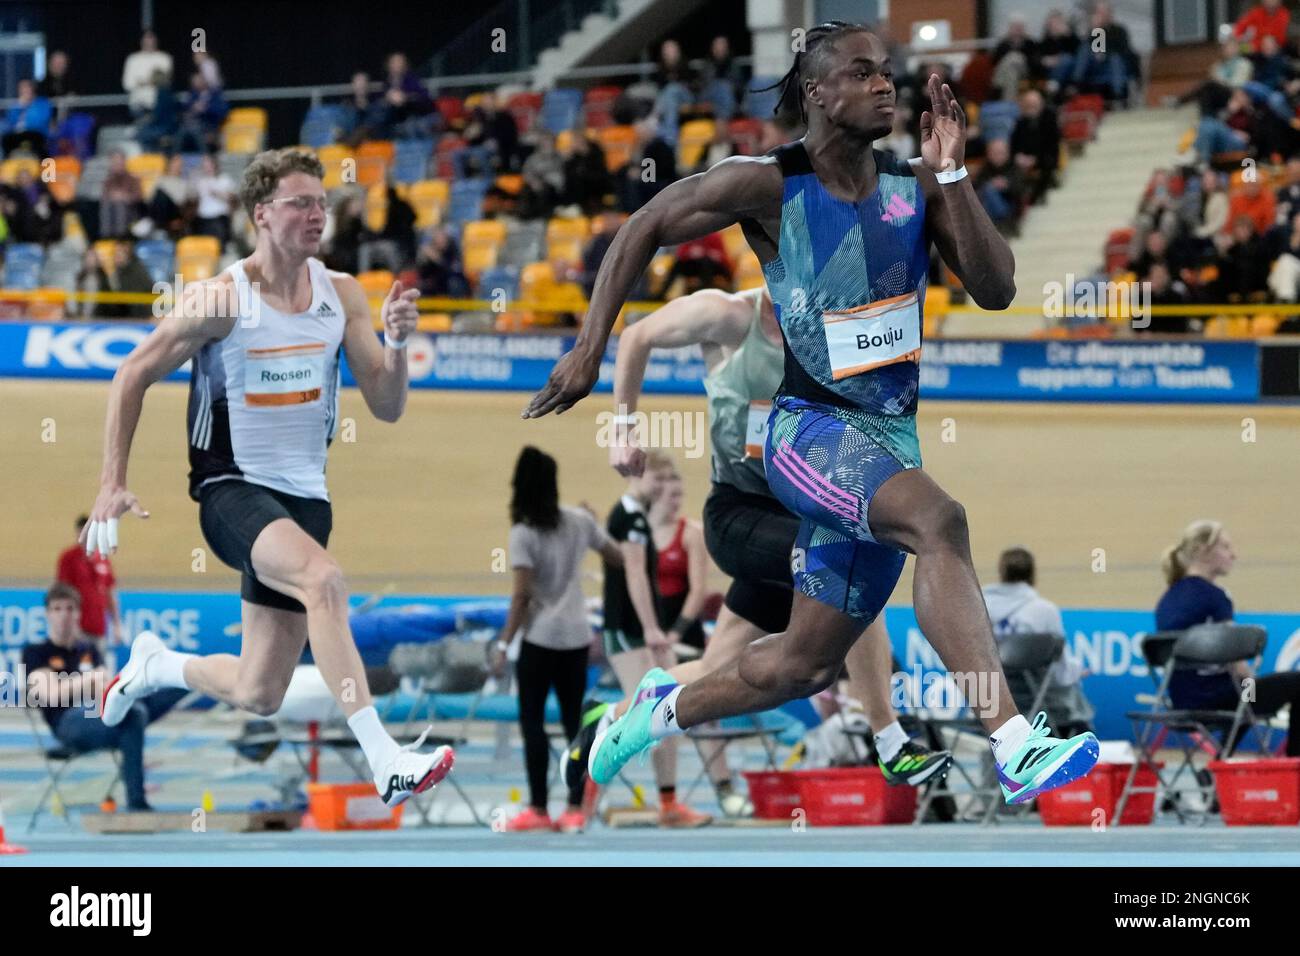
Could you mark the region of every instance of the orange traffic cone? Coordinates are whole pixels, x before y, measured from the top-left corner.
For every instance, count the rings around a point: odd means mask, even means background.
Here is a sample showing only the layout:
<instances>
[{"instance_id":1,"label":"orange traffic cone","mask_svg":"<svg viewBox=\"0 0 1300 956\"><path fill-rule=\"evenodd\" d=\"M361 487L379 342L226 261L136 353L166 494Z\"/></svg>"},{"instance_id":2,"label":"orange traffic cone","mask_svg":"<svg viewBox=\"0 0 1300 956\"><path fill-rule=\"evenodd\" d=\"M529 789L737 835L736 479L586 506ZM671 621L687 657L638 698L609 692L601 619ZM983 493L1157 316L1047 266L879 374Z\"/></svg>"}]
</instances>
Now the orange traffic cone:
<instances>
[{"instance_id":1,"label":"orange traffic cone","mask_svg":"<svg viewBox=\"0 0 1300 956\"><path fill-rule=\"evenodd\" d=\"M2 804L0 806L0 855L12 855L23 854L27 852L26 848L14 845L8 844L6 839Z\"/></svg>"}]
</instances>

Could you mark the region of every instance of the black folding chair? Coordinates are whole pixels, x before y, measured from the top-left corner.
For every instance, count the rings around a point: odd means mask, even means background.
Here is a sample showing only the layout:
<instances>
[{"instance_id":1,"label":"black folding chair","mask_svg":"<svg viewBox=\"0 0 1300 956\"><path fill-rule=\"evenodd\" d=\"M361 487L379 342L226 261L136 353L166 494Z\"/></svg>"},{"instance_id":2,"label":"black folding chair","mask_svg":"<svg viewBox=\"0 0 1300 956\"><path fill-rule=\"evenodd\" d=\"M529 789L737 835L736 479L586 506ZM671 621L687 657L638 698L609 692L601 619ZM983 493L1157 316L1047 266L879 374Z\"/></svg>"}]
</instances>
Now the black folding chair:
<instances>
[{"instance_id":1,"label":"black folding chair","mask_svg":"<svg viewBox=\"0 0 1300 956\"><path fill-rule=\"evenodd\" d=\"M1201 794L1203 808L1195 822L1202 824L1208 818L1214 795L1214 785L1197 780L1194 759L1198 750L1205 750L1214 760L1222 759L1233 750L1239 732L1249 725L1256 733L1262 749L1267 749L1267 732L1257 720L1246 694L1240 694L1234 710L1175 709L1167 691L1175 670L1227 665L1250 660L1257 668L1268 637L1264 627L1213 622L1181 631L1158 632L1144 637L1142 646L1156 689L1148 711L1128 711L1126 717L1133 722L1137 756L1128 773L1113 819L1116 826L1131 795L1145 793L1173 795L1184 773L1190 773L1196 784L1190 790ZM1172 734L1178 741L1182 758L1171 775L1166 775L1154 757ZM1144 765L1156 775L1156 785L1137 786L1136 775ZM1175 799L1172 805L1181 823L1190 816Z\"/></svg>"},{"instance_id":2,"label":"black folding chair","mask_svg":"<svg viewBox=\"0 0 1300 956\"><path fill-rule=\"evenodd\" d=\"M39 708L29 706L24 708L26 712L33 736L34 743L41 756L47 777L45 788L35 804L27 829L29 833L33 831L40 816L55 797L62 812L54 815L61 816L68 827L76 829L67 811L71 805L60 786L65 783L64 778L76 762L92 757L105 751L79 752L65 746L43 728L37 715ZM105 792L106 797L110 796L121 778L121 757L114 748L106 751L112 760L114 771Z\"/></svg>"}]
</instances>

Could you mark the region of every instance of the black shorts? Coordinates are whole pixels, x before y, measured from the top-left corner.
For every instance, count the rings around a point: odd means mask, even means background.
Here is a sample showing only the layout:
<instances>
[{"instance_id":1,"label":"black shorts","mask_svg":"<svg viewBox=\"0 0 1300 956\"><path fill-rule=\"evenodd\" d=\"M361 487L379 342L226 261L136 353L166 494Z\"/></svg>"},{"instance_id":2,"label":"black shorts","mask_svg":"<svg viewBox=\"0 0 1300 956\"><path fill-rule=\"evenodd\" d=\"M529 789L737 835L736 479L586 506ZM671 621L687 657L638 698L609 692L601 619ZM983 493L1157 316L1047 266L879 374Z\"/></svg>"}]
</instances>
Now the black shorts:
<instances>
[{"instance_id":1,"label":"black shorts","mask_svg":"<svg viewBox=\"0 0 1300 956\"><path fill-rule=\"evenodd\" d=\"M210 547L223 563L242 573L241 597L249 603L296 612L306 612L301 602L265 585L257 579L251 563L251 549L261 530L279 518L290 518L323 547L327 546L332 526L332 507L329 501L299 497L237 479L229 479L212 483L199 490L201 530Z\"/></svg>"},{"instance_id":2,"label":"black shorts","mask_svg":"<svg viewBox=\"0 0 1300 956\"><path fill-rule=\"evenodd\" d=\"M658 596L656 600L656 608L658 621L662 630L668 631L679 618L689 592L685 591L670 597ZM681 642L702 651L705 644L705 634L702 625L697 619L692 625L681 637Z\"/></svg>"},{"instance_id":3,"label":"black shorts","mask_svg":"<svg viewBox=\"0 0 1300 956\"><path fill-rule=\"evenodd\" d=\"M715 483L704 505L704 532L707 549L719 568L734 579L723 602L731 611L769 634L783 632L788 625L792 602L791 552L800 526L800 519L788 511L773 497L742 492L731 485Z\"/></svg>"}]
</instances>

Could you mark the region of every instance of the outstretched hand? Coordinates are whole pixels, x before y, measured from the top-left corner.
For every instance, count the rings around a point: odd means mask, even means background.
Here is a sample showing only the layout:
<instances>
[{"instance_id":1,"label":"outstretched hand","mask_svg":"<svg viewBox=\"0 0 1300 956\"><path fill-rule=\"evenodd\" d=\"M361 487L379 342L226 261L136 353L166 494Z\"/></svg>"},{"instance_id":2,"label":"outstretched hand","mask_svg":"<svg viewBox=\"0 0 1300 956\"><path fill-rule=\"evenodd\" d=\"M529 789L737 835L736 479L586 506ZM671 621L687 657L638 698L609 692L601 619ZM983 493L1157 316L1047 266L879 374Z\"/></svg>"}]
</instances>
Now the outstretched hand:
<instances>
[{"instance_id":1,"label":"outstretched hand","mask_svg":"<svg viewBox=\"0 0 1300 956\"><path fill-rule=\"evenodd\" d=\"M564 354L555 364L545 385L533 398L521 414L521 418L527 419L543 417L553 411L560 415L590 393L599 376L600 358L599 354L592 360L575 349Z\"/></svg>"},{"instance_id":2,"label":"outstretched hand","mask_svg":"<svg viewBox=\"0 0 1300 956\"><path fill-rule=\"evenodd\" d=\"M921 156L924 165L933 172L950 172L963 167L967 127L966 116L948 84L941 84L937 74L931 74L927 85L932 107L922 113L920 121L921 141Z\"/></svg>"}]
</instances>

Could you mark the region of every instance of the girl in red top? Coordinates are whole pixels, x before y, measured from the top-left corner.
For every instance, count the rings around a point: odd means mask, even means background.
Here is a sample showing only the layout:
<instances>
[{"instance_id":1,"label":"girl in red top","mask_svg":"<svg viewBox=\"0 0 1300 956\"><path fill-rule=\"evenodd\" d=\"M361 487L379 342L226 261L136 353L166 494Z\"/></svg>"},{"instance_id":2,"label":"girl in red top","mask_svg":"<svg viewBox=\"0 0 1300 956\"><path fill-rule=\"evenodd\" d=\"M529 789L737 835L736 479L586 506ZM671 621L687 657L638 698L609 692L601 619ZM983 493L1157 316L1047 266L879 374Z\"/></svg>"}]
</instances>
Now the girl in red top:
<instances>
[{"instance_id":1,"label":"girl in red top","mask_svg":"<svg viewBox=\"0 0 1300 956\"><path fill-rule=\"evenodd\" d=\"M649 519L658 557L657 576L658 590L657 613L660 625L671 640L681 641L702 651L705 637L699 620L707 595L707 553L701 524L679 516L685 491L680 475L674 474L661 495L650 508Z\"/></svg>"}]
</instances>

